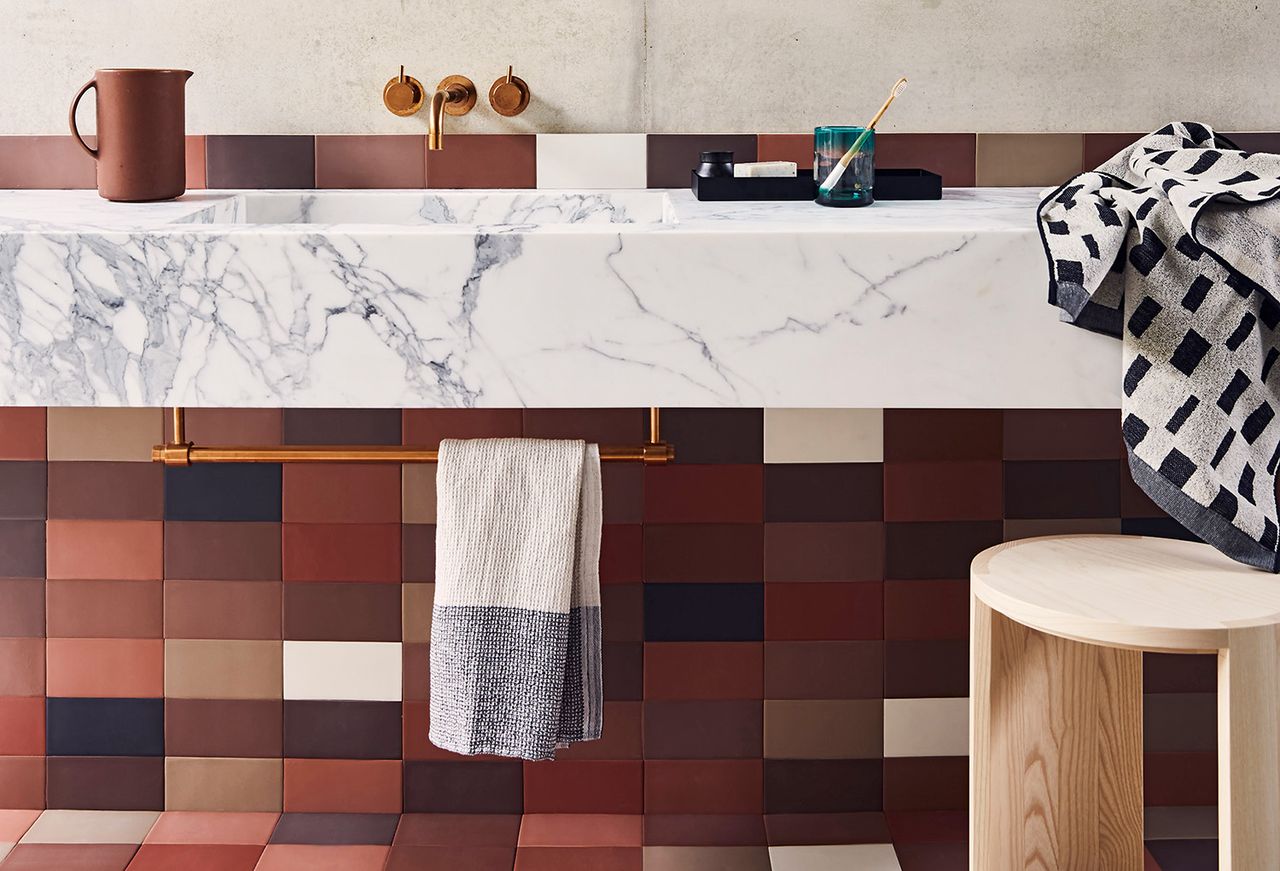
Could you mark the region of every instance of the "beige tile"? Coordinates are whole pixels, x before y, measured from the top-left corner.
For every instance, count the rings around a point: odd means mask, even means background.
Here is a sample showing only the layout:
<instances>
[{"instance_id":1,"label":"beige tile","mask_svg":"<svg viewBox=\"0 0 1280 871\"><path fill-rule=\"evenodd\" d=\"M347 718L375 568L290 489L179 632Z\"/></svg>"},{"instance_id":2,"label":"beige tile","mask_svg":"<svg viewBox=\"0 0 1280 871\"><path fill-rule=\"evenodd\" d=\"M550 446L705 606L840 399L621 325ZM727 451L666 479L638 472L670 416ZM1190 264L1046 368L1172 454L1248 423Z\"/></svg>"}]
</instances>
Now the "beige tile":
<instances>
[{"instance_id":1,"label":"beige tile","mask_svg":"<svg viewBox=\"0 0 1280 871\"><path fill-rule=\"evenodd\" d=\"M883 462L883 411L879 409L766 409L764 413L765 439L764 456L767 463L804 462L814 463L831 462Z\"/></svg>"},{"instance_id":2,"label":"beige tile","mask_svg":"<svg viewBox=\"0 0 1280 871\"><path fill-rule=\"evenodd\" d=\"M70 461L81 460L150 462L152 446L163 441L164 409L98 408L49 408L47 421L48 459Z\"/></svg>"},{"instance_id":3,"label":"beige tile","mask_svg":"<svg viewBox=\"0 0 1280 871\"><path fill-rule=\"evenodd\" d=\"M284 699L333 700L400 701L402 696L402 645L398 642L336 642L284 641Z\"/></svg>"},{"instance_id":4,"label":"beige tile","mask_svg":"<svg viewBox=\"0 0 1280 871\"><path fill-rule=\"evenodd\" d=\"M879 758L882 754L882 713L880 699L861 699L857 700L766 700L764 708L764 745L766 758L797 758L801 759L842 758Z\"/></svg>"},{"instance_id":5,"label":"beige tile","mask_svg":"<svg viewBox=\"0 0 1280 871\"><path fill-rule=\"evenodd\" d=\"M647 871L770 871L770 860L767 848L751 846L647 846L643 848L643 868Z\"/></svg>"},{"instance_id":6,"label":"beige tile","mask_svg":"<svg viewBox=\"0 0 1280 871\"><path fill-rule=\"evenodd\" d=\"M1006 541L1040 536L1078 534L1121 534L1121 518L1073 518L1071 519L1017 519L1004 521L1004 537Z\"/></svg>"},{"instance_id":7,"label":"beige tile","mask_svg":"<svg viewBox=\"0 0 1280 871\"><path fill-rule=\"evenodd\" d=\"M1060 184L1080 172L1083 149L1083 135L1071 133L1057 134L980 133L977 138L976 181L977 186L1051 186Z\"/></svg>"},{"instance_id":8,"label":"beige tile","mask_svg":"<svg viewBox=\"0 0 1280 871\"><path fill-rule=\"evenodd\" d=\"M885 699L884 704L884 757L961 756L968 754L968 722L969 700L963 698Z\"/></svg>"},{"instance_id":9,"label":"beige tile","mask_svg":"<svg viewBox=\"0 0 1280 871\"><path fill-rule=\"evenodd\" d=\"M430 642L432 612L435 584L405 584L401 586L403 591L402 610L402 638L405 643L416 642Z\"/></svg>"},{"instance_id":10,"label":"beige tile","mask_svg":"<svg viewBox=\"0 0 1280 871\"><path fill-rule=\"evenodd\" d=\"M108 844L140 844L151 827L159 816L159 812L144 811L45 810L22 837L19 843Z\"/></svg>"},{"instance_id":11,"label":"beige tile","mask_svg":"<svg viewBox=\"0 0 1280 871\"><path fill-rule=\"evenodd\" d=\"M283 764L282 759L206 758L168 757L165 762L166 810L203 811L264 812L282 810Z\"/></svg>"},{"instance_id":12,"label":"beige tile","mask_svg":"<svg viewBox=\"0 0 1280 871\"><path fill-rule=\"evenodd\" d=\"M165 697L212 699L281 699L283 690L282 643L277 641L263 640L188 640L170 639L165 642Z\"/></svg>"},{"instance_id":13,"label":"beige tile","mask_svg":"<svg viewBox=\"0 0 1280 871\"><path fill-rule=\"evenodd\" d=\"M416 463L402 465L402 523L436 524L436 464Z\"/></svg>"},{"instance_id":14,"label":"beige tile","mask_svg":"<svg viewBox=\"0 0 1280 871\"><path fill-rule=\"evenodd\" d=\"M851 845L791 846L769 847L772 871L856 871L902 871L893 847L889 844L859 844Z\"/></svg>"}]
</instances>

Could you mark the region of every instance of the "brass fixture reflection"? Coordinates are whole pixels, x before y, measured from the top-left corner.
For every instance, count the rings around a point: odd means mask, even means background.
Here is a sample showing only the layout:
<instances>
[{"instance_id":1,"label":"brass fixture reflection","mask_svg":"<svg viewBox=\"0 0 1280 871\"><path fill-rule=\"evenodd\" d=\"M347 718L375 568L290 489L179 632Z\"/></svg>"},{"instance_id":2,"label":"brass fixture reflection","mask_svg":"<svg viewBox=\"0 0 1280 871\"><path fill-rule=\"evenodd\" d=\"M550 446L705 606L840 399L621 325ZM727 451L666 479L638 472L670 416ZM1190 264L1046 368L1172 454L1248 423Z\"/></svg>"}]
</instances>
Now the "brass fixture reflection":
<instances>
[{"instance_id":1,"label":"brass fixture reflection","mask_svg":"<svg viewBox=\"0 0 1280 871\"><path fill-rule=\"evenodd\" d=\"M513 67L509 65L507 74L494 82L489 91L489 100L492 107L498 114L509 117L518 115L524 111L529 104L531 96L530 88L524 80L513 75Z\"/></svg>"},{"instance_id":2,"label":"brass fixture reflection","mask_svg":"<svg viewBox=\"0 0 1280 871\"><path fill-rule=\"evenodd\" d=\"M425 91L420 82L414 77L405 75L404 66L401 65L399 75L388 81L384 87L383 96L384 104L389 111L398 116L407 116L417 113L425 103Z\"/></svg>"},{"instance_id":3,"label":"brass fixture reflection","mask_svg":"<svg viewBox=\"0 0 1280 871\"><path fill-rule=\"evenodd\" d=\"M441 81L431 98L427 150L443 150L443 117L445 113L456 116L466 115L477 103L477 93L474 83L465 76L451 75Z\"/></svg>"}]
</instances>

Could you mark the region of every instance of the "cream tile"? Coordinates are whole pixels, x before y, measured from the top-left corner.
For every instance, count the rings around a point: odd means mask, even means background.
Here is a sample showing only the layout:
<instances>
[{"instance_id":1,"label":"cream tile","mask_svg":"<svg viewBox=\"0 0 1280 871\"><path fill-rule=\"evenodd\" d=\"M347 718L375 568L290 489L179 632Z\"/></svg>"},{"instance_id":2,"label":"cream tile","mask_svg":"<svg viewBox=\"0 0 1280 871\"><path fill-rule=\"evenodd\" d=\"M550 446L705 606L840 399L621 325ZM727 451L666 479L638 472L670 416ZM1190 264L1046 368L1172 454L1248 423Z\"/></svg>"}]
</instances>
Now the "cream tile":
<instances>
[{"instance_id":1,"label":"cream tile","mask_svg":"<svg viewBox=\"0 0 1280 871\"><path fill-rule=\"evenodd\" d=\"M965 698L925 698L921 699L884 699L884 757L961 756L968 754L968 726L969 700Z\"/></svg>"},{"instance_id":2,"label":"cream tile","mask_svg":"<svg viewBox=\"0 0 1280 871\"><path fill-rule=\"evenodd\" d=\"M41 815L40 810L4 809L0 811L0 842L7 844L15 843Z\"/></svg>"},{"instance_id":3,"label":"cream tile","mask_svg":"<svg viewBox=\"0 0 1280 871\"><path fill-rule=\"evenodd\" d=\"M766 700L764 704L764 745L766 758L822 759L827 758L880 758L882 754L882 715L880 699L859 699L855 700Z\"/></svg>"},{"instance_id":4,"label":"cream tile","mask_svg":"<svg viewBox=\"0 0 1280 871\"><path fill-rule=\"evenodd\" d=\"M766 409L764 413L765 440L764 455L766 463L882 462L884 457L883 440L883 409Z\"/></svg>"},{"instance_id":5,"label":"cream tile","mask_svg":"<svg viewBox=\"0 0 1280 871\"><path fill-rule=\"evenodd\" d=\"M4 860L12 850L15 845L13 842L0 842L0 863Z\"/></svg>"},{"instance_id":6,"label":"cream tile","mask_svg":"<svg viewBox=\"0 0 1280 871\"><path fill-rule=\"evenodd\" d=\"M165 798L167 811L280 812L282 808L283 786L283 760L277 759L167 757L165 761Z\"/></svg>"},{"instance_id":7,"label":"cream tile","mask_svg":"<svg viewBox=\"0 0 1280 871\"><path fill-rule=\"evenodd\" d=\"M20 839L20 843L111 844L140 844L159 816L159 812L144 811L45 810Z\"/></svg>"},{"instance_id":8,"label":"cream tile","mask_svg":"<svg viewBox=\"0 0 1280 871\"><path fill-rule=\"evenodd\" d=\"M981 186L1052 186L1061 184L1081 171L1083 148L1083 135L1074 133L1061 134L980 133L977 137L976 170L976 185Z\"/></svg>"},{"instance_id":9,"label":"cream tile","mask_svg":"<svg viewBox=\"0 0 1280 871\"><path fill-rule=\"evenodd\" d=\"M78 460L151 462L151 447L163 441L164 423L164 409L98 408L49 408L47 420L47 447L49 460L74 461Z\"/></svg>"},{"instance_id":10,"label":"cream tile","mask_svg":"<svg viewBox=\"0 0 1280 871\"><path fill-rule=\"evenodd\" d=\"M403 595L402 600L402 640L407 643L414 642L426 643L430 641L432 614L435 584L414 584L402 584Z\"/></svg>"},{"instance_id":11,"label":"cream tile","mask_svg":"<svg viewBox=\"0 0 1280 871\"><path fill-rule=\"evenodd\" d=\"M402 522L406 524L436 524L436 464L414 464L402 465Z\"/></svg>"},{"instance_id":12,"label":"cream tile","mask_svg":"<svg viewBox=\"0 0 1280 871\"><path fill-rule=\"evenodd\" d=\"M614 134L538 134L537 139L537 179L539 188L608 189L644 189L647 185L647 138L645 134L618 133Z\"/></svg>"},{"instance_id":13,"label":"cream tile","mask_svg":"<svg viewBox=\"0 0 1280 871\"><path fill-rule=\"evenodd\" d=\"M165 641L165 696L177 698L223 699L282 699L283 682L282 642L267 640L216 640L170 639Z\"/></svg>"},{"instance_id":14,"label":"cream tile","mask_svg":"<svg viewBox=\"0 0 1280 871\"><path fill-rule=\"evenodd\" d=\"M768 851L773 871L902 871L893 847L888 844L860 844L856 845L816 846L771 846Z\"/></svg>"},{"instance_id":15,"label":"cream tile","mask_svg":"<svg viewBox=\"0 0 1280 871\"><path fill-rule=\"evenodd\" d=\"M402 697L402 644L397 642L329 642L285 641L284 646L284 699L400 701Z\"/></svg>"}]
</instances>

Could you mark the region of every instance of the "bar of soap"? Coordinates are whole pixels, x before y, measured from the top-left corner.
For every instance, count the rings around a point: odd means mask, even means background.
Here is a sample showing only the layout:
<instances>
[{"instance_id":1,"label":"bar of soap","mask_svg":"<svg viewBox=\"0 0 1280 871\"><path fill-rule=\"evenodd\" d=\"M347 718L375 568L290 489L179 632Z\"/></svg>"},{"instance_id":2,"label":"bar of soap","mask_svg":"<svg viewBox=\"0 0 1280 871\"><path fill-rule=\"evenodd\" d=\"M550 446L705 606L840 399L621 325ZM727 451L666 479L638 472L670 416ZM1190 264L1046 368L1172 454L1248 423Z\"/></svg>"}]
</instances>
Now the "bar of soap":
<instances>
[{"instance_id":1,"label":"bar of soap","mask_svg":"<svg viewBox=\"0 0 1280 871\"><path fill-rule=\"evenodd\" d=\"M788 161L764 161L766 162L734 163L734 177L739 178L768 177L797 177L797 163Z\"/></svg>"}]
</instances>

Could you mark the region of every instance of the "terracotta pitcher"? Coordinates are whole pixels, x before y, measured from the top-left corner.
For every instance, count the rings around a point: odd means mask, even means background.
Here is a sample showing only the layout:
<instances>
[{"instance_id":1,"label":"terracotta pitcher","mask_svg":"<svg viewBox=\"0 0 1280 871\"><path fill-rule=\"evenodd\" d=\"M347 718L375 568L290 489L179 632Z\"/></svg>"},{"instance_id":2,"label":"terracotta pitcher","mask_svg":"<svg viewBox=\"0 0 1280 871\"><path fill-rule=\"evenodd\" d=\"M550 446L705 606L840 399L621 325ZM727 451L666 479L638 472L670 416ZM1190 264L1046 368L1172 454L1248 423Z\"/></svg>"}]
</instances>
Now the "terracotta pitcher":
<instances>
[{"instance_id":1,"label":"terracotta pitcher","mask_svg":"<svg viewBox=\"0 0 1280 871\"><path fill-rule=\"evenodd\" d=\"M69 114L70 129L80 146L97 161L97 185L100 196L112 201L133 202L164 200L181 196L185 191L185 85L193 72L179 69L100 69L79 91L72 102ZM81 100L91 87L96 91L97 129L97 149L92 148L84 141L76 126L76 111Z\"/></svg>"}]
</instances>

